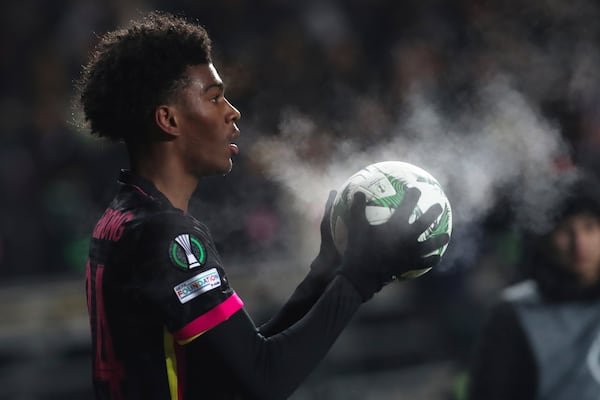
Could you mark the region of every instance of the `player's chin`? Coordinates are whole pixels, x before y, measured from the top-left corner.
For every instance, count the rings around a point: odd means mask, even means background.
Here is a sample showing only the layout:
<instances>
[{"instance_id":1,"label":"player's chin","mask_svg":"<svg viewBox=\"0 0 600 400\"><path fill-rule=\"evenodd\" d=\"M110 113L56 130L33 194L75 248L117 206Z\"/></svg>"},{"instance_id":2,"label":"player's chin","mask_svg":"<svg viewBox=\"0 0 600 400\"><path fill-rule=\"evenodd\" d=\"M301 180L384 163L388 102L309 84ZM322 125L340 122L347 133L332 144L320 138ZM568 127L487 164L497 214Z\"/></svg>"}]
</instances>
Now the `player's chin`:
<instances>
[{"instance_id":1,"label":"player's chin","mask_svg":"<svg viewBox=\"0 0 600 400\"><path fill-rule=\"evenodd\" d=\"M232 171L233 167L233 162L230 162L228 167L224 173L224 175L228 174Z\"/></svg>"},{"instance_id":2,"label":"player's chin","mask_svg":"<svg viewBox=\"0 0 600 400\"><path fill-rule=\"evenodd\" d=\"M233 163L231 159L229 159L218 163L214 163L210 166L206 165L201 169L196 171L196 177L200 178L212 176L221 176L226 175L231 172L233 167Z\"/></svg>"},{"instance_id":3,"label":"player's chin","mask_svg":"<svg viewBox=\"0 0 600 400\"><path fill-rule=\"evenodd\" d=\"M232 171L233 167L233 163L231 159L232 158L230 158L227 163L226 162L218 173L220 175L226 175L230 173Z\"/></svg>"}]
</instances>

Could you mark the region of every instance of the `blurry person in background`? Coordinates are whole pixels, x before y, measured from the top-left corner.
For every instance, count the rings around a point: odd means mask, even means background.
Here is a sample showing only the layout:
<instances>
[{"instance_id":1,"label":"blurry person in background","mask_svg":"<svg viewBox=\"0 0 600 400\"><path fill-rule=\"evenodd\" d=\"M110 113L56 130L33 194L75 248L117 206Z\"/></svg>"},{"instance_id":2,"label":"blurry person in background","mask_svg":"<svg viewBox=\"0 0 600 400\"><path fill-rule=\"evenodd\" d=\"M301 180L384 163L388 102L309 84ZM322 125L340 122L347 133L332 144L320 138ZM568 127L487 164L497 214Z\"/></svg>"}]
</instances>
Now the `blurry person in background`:
<instances>
[{"instance_id":1,"label":"blurry person in background","mask_svg":"<svg viewBox=\"0 0 600 400\"><path fill-rule=\"evenodd\" d=\"M549 231L532 235L526 263L531 278L504 290L502 300L493 309L484 328L475 352L470 375L469 400L531 400L535 399L554 400L597 400L600 396L600 187L598 182L582 173L567 185L568 189L551 213L554 218Z\"/></svg>"},{"instance_id":2,"label":"blurry person in background","mask_svg":"<svg viewBox=\"0 0 600 400\"><path fill-rule=\"evenodd\" d=\"M230 173L238 147L233 143L240 134L237 124L242 114L225 98L225 86L211 60L211 42L205 30L194 22L157 11L101 37L78 83L83 114L92 134L125 143L130 159L130 169L121 171L117 193L93 230L86 273L86 288L92 335L94 390L97 399L283 399L289 396L317 365L360 306L399 274L416 267L434 265L440 257L426 255L449 242L448 234L421 241L416 240L443 210L436 204L411 224L409 218L421 193L411 188L388 223L372 227L365 218L365 194L356 195L349 213L347 251L339 255L333 243L327 218L335 192L331 191L321 226L321 246L308 274L279 312L268 322L258 328L244 308L243 301L232 288L208 227L187 212L189 201L201 177Z\"/></svg>"}]
</instances>

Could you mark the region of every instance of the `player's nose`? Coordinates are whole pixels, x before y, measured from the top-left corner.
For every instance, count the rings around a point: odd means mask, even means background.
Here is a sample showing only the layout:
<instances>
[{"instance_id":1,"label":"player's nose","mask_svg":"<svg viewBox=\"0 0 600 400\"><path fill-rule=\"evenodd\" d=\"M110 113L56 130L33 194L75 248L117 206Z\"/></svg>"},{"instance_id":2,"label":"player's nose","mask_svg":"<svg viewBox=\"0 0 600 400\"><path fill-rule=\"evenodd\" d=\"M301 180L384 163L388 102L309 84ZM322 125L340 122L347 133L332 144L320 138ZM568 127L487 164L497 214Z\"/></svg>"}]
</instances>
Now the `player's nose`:
<instances>
[{"instance_id":1,"label":"player's nose","mask_svg":"<svg viewBox=\"0 0 600 400\"><path fill-rule=\"evenodd\" d=\"M230 111L228 114L228 120L234 122L238 121L241 117L241 114L239 110L234 106L226 99L225 100L230 109Z\"/></svg>"}]
</instances>

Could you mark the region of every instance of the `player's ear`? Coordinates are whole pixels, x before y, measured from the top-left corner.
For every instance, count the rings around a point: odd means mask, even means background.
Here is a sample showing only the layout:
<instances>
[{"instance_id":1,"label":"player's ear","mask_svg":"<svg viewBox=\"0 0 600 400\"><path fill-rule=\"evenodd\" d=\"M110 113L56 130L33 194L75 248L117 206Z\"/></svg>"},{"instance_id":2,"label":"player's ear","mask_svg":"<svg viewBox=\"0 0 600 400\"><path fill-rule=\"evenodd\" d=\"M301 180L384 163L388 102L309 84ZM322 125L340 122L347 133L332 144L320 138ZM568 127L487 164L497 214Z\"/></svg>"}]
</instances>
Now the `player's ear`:
<instances>
[{"instance_id":1,"label":"player's ear","mask_svg":"<svg viewBox=\"0 0 600 400\"><path fill-rule=\"evenodd\" d=\"M158 127L164 132L169 135L174 136L179 136L180 133L176 115L175 110L172 106L168 105L159 105L155 110L155 121Z\"/></svg>"}]
</instances>

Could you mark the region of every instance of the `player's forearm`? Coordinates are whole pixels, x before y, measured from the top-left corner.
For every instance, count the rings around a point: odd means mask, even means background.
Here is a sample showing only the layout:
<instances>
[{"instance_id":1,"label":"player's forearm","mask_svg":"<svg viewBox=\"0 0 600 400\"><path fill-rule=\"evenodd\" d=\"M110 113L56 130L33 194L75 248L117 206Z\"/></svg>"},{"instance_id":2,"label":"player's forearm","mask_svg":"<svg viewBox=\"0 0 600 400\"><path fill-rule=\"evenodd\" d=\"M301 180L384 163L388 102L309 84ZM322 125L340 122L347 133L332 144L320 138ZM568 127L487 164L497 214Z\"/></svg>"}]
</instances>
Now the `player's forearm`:
<instances>
[{"instance_id":1,"label":"player's forearm","mask_svg":"<svg viewBox=\"0 0 600 400\"><path fill-rule=\"evenodd\" d=\"M267 322L260 326L259 330L264 336L269 337L282 331L290 327L304 316L315 304L327 286L329 282L315 276L311 271L297 287L292 295L280 310Z\"/></svg>"},{"instance_id":2,"label":"player's forearm","mask_svg":"<svg viewBox=\"0 0 600 400\"><path fill-rule=\"evenodd\" d=\"M231 318L197 339L199 345L212 347L224 360L242 386L247 390L246 396L262 399L283 399L289 396L314 368L327 352L354 314L363 301L352 285L343 277L336 277L306 315L293 325L276 335L266 338L257 329L245 312L239 312Z\"/></svg>"},{"instance_id":3,"label":"player's forearm","mask_svg":"<svg viewBox=\"0 0 600 400\"><path fill-rule=\"evenodd\" d=\"M320 227L321 239L321 244L317 255L310 265L309 273L296 289L290 299L274 317L260 328L260 332L264 335L268 337L278 333L286 329L291 326L299 320L310 310L333 279L339 266L341 260L340 255L334 243L330 228L330 218L331 210L337 191L330 191L321 223Z\"/></svg>"}]
</instances>

